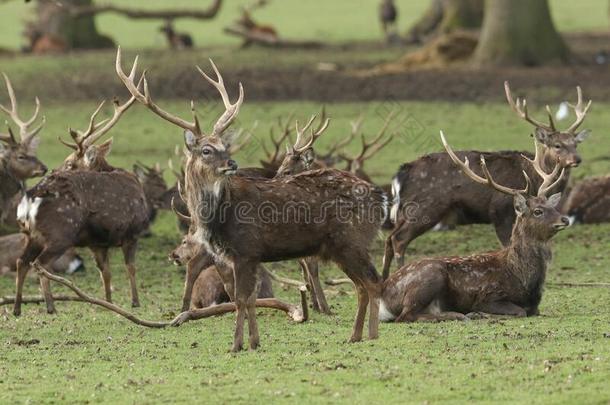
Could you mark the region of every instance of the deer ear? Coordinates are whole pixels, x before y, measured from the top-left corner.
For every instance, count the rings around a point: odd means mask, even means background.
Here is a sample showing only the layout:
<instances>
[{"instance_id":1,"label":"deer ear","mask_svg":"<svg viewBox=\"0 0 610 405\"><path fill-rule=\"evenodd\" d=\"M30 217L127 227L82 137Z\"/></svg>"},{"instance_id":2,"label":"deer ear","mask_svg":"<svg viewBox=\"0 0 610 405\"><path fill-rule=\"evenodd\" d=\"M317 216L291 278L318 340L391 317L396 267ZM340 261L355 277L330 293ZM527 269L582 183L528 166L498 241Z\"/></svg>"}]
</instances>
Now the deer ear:
<instances>
[{"instance_id":1,"label":"deer ear","mask_svg":"<svg viewBox=\"0 0 610 405\"><path fill-rule=\"evenodd\" d=\"M550 142L550 134L545 129L537 127L534 135L537 141L543 144L548 146Z\"/></svg>"},{"instance_id":2,"label":"deer ear","mask_svg":"<svg viewBox=\"0 0 610 405\"><path fill-rule=\"evenodd\" d=\"M302 158L304 162L307 166L311 165L313 163L315 159L315 155L313 149L309 148L302 154Z\"/></svg>"},{"instance_id":3,"label":"deer ear","mask_svg":"<svg viewBox=\"0 0 610 405\"><path fill-rule=\"evenodd\" d=\"M98 157L102 157L105 158L111 150L113 141L113 138L111 138L106 141L100 145L98 147Z\"/></svg>"},{"instance_id":4,"label":"deer ear","mask_svg":"<svg viewBox=\"0 0 610 405\"><path fill-rule=\"evenodd\" d=\"M521 194L517 194L514 198L514 207L516 212L518 216L520 216L528 212L529 208L528 207L526 198L522 195Z\"/></svg>"},{"instance_id":5,"label":"deer ear","mask_svg":"<svg viewBox=\"0 0 610 405\"><path fill-rule=\"evenodd\" d=\"M561 193L557 193L555 194L554 194L547 199L548 205L554 208L556 208L559 204L561 200Z\"/></svg>"},{"instance_id":6,"label":"deer ear","mask_svg":"<svg viewBox=\"0 0 610 405\"><path fill-rule=\"evenodd\" d=\"M584 141L587 137L588 138L591 133L591 130L587 129L585 129L580 131L576 134L574 139L576 143L580 143Z\"/></svg>"},{"instance_id":7,"label":"deer ear","mask_svg":"<svg viewBox=\"0 0 610 405\"><path fill-rule=\"evenodd\" d=\"M189 151L190 151L195 147L197 142L197 138L193 132L189 130L185 130L184 133L184 137L186 146Z\"/></svg>"},{"instance_id":8,"label":"deer ear","mask_svg":"<svg viewBox=\"0 0 610 405\"><path fill-rule=\"evenodd\" d=\"M36 154L36 152L40 143L40 137L38 136L33 136L35 137L31 138L27 145L27 149L29 153L34 154Z\"/></svg>"},{"instance_id":9,"label":"deer ear","mask_svg":"<svg viewBox=\"0 0 610 405\"><path fill-rule=\"evenodd\" d=\"M146 178L146 174L143 168L137 164L134 164L133 166L133 170L140 182L143 182Z\"/></svg>"}]
</instances>

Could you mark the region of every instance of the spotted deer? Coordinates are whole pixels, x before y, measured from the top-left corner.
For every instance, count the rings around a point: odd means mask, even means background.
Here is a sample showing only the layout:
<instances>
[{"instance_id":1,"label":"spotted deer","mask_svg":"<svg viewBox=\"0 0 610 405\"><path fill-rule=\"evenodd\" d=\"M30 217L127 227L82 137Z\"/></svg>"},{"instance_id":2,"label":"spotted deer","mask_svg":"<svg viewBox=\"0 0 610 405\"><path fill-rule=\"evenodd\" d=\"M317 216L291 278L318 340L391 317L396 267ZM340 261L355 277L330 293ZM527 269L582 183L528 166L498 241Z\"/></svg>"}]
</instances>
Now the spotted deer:
<instances>
[{"instance_id":1,"label":"spotted deer","mask_svg":"<svg viewBox=\"0 0 610 405\"><path fill-rule=\"evenodd\" d=\"M28 234L28 242L24 252L17 264L16 295L13 313L20 316L23 284L31 263L35 261L46 268L71 247L88 247L93 253L102 278L106 300L111 302L111 277L108 252L111 247L121 247L125 261L131 289L132 307L140 306L136 283L135 255L139 236L148 229L149 211L143 189L135 175L127 171L113 167L104 159L110 148L111 140L95 147L94 142L103 136L118 120L133 102L133 97L124 104L115 103L113 117L99 122L95 122L102 105L91 116L88 128L84 131L70 131L74 144L63 142L74 150L60 168L27 191L20 203L17 212L17 218L23 233ZM41 277L40 281L48 313L54 313L55 309L48 279ZM128 78L135 79L135 66Z\"/></svg>"},{"instance_id":2,"label":"spotted deer","mask_svg":"<svg viewBox=\"0 0 610 405\"><path fill-rule=\"evenodd\" d=\"M387 278L392 258L396 257L399 267L403 265L405 251L410 242L432 228L453 211L459 211L472 223L492 223L500 242L505 246L509 244L516 215L510 198L504 194L464 178L445 153L433 153L402 165L392 181L393 204L391 214L395 227L386 240L384 259L384 277ZM556 191L563 191L567 184L571 168L577 167L582 161L577 149L578 144L586 139L590 130L577 130L583 122L592 102L584 103L581 89L577 86L577 103L571 106L576 116L575 121L565 130L558 130L549 112L549 125L533 119L529 114L525 99L513 98L508 82L505 82L505 93L509 104L519 117L535 127L534 137L542 147L542 165L546 170L558 161L561 168L565 170L565 176L557 185ZM522 152L514 151L488 152L463 151L456 154L462 158L466 157L470 160L477 159L479 155L483 155L491 172L501 183L517 189L523 187L522 171L535 179L532 167L522 160Z\"/></svg>"},{"instance_id":3,"label":"spotted deer","mask_svg":"<svg viewBox=\"0 0 610 405\"><path fill-rule=\"evenodd\" d=\"M29 119L22 119L19 114L17 100L12 84L7 75L2 73L10 101L10 108L0 104L0 110L18 127L19 139L9 125L6 133L0 133L0 227L16 228L16 207L25 187L25 180L44 175L47 171L47 167L37 158L36 154L40 139L38 135L45 123L45 118L40 119L40 103L37 97L35 101L35 111Z\"/></svg>"},{"instance_id":4,"label":"spotted deer","mask_svg":"<svg viewBox=\"0 0 610 405\"><path fill-rule=\"evenodd\" d=\"M492 176L484 155L480 155L481 169L476 171L469 166L469 158L455 154L441 133L441 139L449 157L469 179L512 198L516 217L509 244L501 250L464 257L427 258L406 265L390 276L384 283L381 306L381 316L384 321L407 322L426 320L461 320L471 317L498 315L523 317L537 315L547 269L552 256L550 241L555 234L569 226L569 219L558 211L561 193L549 195L556 187L567 169L557 163L549 174L544 160L545 148L536 140L536 156L532 159L524 157L525 161L542 180L533 196L528 192L531 186L527 173L523 172L526 187L521 190L499 184Z\"/></svg>"},{"instance_id":5,"label":"spotted deer","mask_svg":"<svg viewBox=\"0 0 610 405\"><path fill-rule=\"evenodd\" d=\"M226 131L237 116L244 99L243 86L239 85L239 96L236 102L231 102L222 77L215 65L211 62L217 80L212 79L199 67L199 72L220 94L226 110L214 125L211 132L204 132L193 108L193 121L187 121L163 110L153 101L145 77L143 92L139 90L135 82L122 71L120 47L117 52L116 67L117 73L133 96L158 116L183 129L186 148L185 195L192 218L193 233L196 239L211 255L225 285L225 289L237 306L237 318L232 351L240 351L243 347L244 323L248 319L250 349L256 349L260 343L255 307L258 263L318 256L335 262L355 282L358 298L358 309L350 341L361 341L367 307L370 307L369 326L369 338L378 337L378 308L381 280L370 258L369 247L383 219L385 206L382 191L348 173L331 169L314 170L285 178L265 179L233 176L238 167L228 152L231 142ZM292 207L296 204L304 205L309 215L274 221L261 214L270 204L276 207ZM341 216L330 207L338 203L343 207ZM305 217L323 219L318 221L308 221Z\"/></svg>"},{"instance_id":6,"label":"spotted deer","mask_svg":"<svg viewBox=\"0 0 610 405\"><path fill-rule=\"evenodd\" d=\"M564 213L569 216L572 223L582 223L586 224L610 222L610 175L596 177L585 179L577 183L570 192L563 209Z\"/></svg>"}]
</instances>

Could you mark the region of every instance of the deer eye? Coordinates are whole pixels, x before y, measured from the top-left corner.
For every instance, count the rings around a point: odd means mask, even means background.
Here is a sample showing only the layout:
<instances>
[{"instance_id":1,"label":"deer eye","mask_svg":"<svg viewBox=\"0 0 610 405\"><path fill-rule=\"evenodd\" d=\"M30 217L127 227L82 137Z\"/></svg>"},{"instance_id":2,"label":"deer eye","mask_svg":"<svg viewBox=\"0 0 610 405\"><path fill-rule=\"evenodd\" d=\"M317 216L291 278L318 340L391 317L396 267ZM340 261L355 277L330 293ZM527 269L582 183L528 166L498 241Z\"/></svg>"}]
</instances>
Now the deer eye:
<instances>
[{"instance_id":1,"label":"deer eye","mask_svg":"<svg viewBox=\"0 0 610 405\"><path fill-rule=\"evenodd\" d=\"M541 217L543 215L544 211L542 209L538 208L536 208L533 212L535 217Z\"/></svg>"},{"instance_id":2,"label":"deer eye","mask_svg":"<svg viewBox=\"0 0 610 405\"><path fill-rule=\"evenodd\" d=\"M209 147L204 147L202 150L202 154L207 156L211 154L212 153L212 149Z\"/></svg>"},{"instance_id":3,"label":"deer eye","mask_svg":"<svg viewBox=\"0 0 610 405\"><path fill-rule=\"evenodd\" d=\"M17 160L24 160L27 158L23 155L19 155L17 158L19 159Z\"/></svg>"},{"instance_id":4,"label":"deer eye","mask_svg":"<svg viewBox=\"0 0 610 405\"><path fill-rule=\"evenodd\" d=\"M555 144L554 147L556 149L561 149L562 147L562 145L560 144Z\"/></svg>"}]
</instances>

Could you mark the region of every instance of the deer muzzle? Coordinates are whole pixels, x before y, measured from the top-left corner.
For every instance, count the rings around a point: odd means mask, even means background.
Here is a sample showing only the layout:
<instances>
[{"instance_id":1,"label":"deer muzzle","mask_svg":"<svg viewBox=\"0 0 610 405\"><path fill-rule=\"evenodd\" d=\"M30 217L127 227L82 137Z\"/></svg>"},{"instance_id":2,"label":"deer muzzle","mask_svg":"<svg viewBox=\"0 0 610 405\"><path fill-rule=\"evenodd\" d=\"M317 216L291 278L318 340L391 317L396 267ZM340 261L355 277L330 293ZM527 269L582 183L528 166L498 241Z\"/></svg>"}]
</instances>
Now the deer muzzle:
<instances>
[{"instance_id":1,"label":"deer muzzle","mask_svg":"<svg viewBox=\"0 0 610 405\"><path fill-rule=\"evenodd\" d=\"M225 166L219 168L218 170L221 174L230 175L235 174L236 170L238 169L238 165L234 160L230 159L225 162Z\"/></svg>"},{"instance_id":2,"label":"deer muzzle","mask_svg":"<svg viewBox=\"0 0 610 405\"><path fill-rule=\"evenodd\" d=\"M566 216L562 216L561 219L561 223L554 224L553 227L555 230L559 231L564 229L570 226L570 219Z\"/></svg>"}]
</instances>

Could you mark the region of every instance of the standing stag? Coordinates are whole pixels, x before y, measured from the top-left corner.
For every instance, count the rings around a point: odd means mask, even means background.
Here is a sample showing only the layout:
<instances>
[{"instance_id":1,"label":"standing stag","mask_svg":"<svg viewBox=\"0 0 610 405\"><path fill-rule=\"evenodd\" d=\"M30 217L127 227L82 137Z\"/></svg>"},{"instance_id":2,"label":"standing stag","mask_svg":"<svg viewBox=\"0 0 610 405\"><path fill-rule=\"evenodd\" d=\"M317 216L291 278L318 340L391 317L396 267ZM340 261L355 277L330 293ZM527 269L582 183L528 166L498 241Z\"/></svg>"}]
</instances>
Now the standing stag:
<instances>
[{"instance_id":1,"label":"standing stag","mask_svg":"<svg viewBox=\"0 0 610 405\"><path fill-rule=\"evenodd\" d=\"M24 253L18 262L14 314L20 316L23 284L31 263L35 260L46 268L71 247L88 247L92 250L103 281L106 301L111 302L111 277L108 252L111 247L122 247L131 288L132 306L140 306L137 292L135 258L139 236L149 227L149 212L142 186L134 174L110 166L104 158L110 149L111 139L99 146L93 144L113 126L134 101L133 97L124 104L115 103L112 118L96 123L96 118L101 109L101 104L92 115L86 131L70 131L74 144L61 141L75 151L64 162L61 168L45 178L26 193L19 204L17 217L23 232L28 235L28 242ZM55 309L48 279L41 277L40 281L48 313L54 313ZM135 65L129 77L132 81L135 75Z\"/></svg>"},{"instance_id":2,"label":"standing stag","mask_svg":"<svg viewBox=\"0 0 610 405\"><path fill-rule=\"evenodd\" d=\"M387 278L392 258L396 257L399 267L403 265L405 250L410 242L432 228L452 212L460 212L473 223L493 223L500 242L505 246L510 242L511 232L516 217L511 198L497 191L469 181L455 167L449 157L443 153L434 153L422 157L413 162L402 165L392 181L393 204L391 214L395 227L393 231L386 241L384 260L384 278ZM584 103L581 88L577 87L577 105L571 105L576 115L576 121L563 131L557 129L549 111L549 125L534 119L529 115L525 99L513 99L508 83L505 81L505 93L510 106L520 117L535 127L535 138L543 148L541 165L547 172L557 161L566 174L557 185L556 192L565 190L571 168L579 166L581 160L576 147L590 134L589 130L577 130L583 122L592 102ZM477 159L479 155L483 155L492 174L500 182L516 189L524 188L524 181L521 174L524 170L531 178L535 178L532 167L522 160L522 152L514 151L490 152L464 151L456 153L460 158Z\"/></svg>"},{"instance_id":3,"label":"standing stag","mask_svg":"<svg viewBox=\"0 0 610 405\"><path fill-rule=\"evenodd\" d=\"M558 208L561 198L560 192L546 197L561 181L566 169L557 164L549 175L544 161L545 149L536 141L536 157L528 162L542 180L535 196L528 195L529 181L528 175L524 172L527 185L523 190L501 185L493 179L484 155L480 155L482 176L469 167L469 158L456 155L447 143L441 131L441 138L449 157L467 177L475 182L512 198L516 217L509 245L499 251L463 257L432 258L420 260L402 267L385 281L381 304L381 316L384 321L411 322L421 320L459 320L474 316L484 316L488 314L516 316L526 316L537 315L547 268L552 256L550 241L555 234L569 225L569 220L559 212Z\"/></svg>"},{"instance_id":4,"label":"standing stag","mask_svg":"<svg viewBox=\"0 0 610 405\"><path fill-rule=\"evenodd\" d=\"M189 122L163 110L152 99L144 77L144 93L140 91L134 81L123 72L121 65L121 52L118 48L116 64L117 73L133 96L157 115L183 129L187 153L185 173L185 195L193 223L194 236L212 256L227 291L237 307L237 320L232 351L243 350L244 321L248 319L250 348L255 349L260 345L255 306L258 263L317 256L334 261L354 281L358 295L358 308L351 341L361 341L367 306L370 306L369 327L369 338L378 337L379 307L381 280L371 260L368 249L384 217L384 194L378 189L348 173L330 169L308 171L298 175L275 179L264 179L232 176L237 169L237 163L231 159L229 152L231 140L225 132L237 116L244 98L243 88L240 83L239 99L231 103L221 75L212 63L218 80L214 80L198 68L203 77L217 89L223 100L225 111L215 124L211 133L203 133L193 107L193 121ZM293 213L302 206L307 211L305 215L292 215L287 219L282 211L288 206Z\"/></svg>"},{"instance_id":5,"label":"standing stag","mask_svg":"<svg viewBox=\"0 0 610 405\"><path fill-rule=\"evenodd\" d=\"M15 220L17 203L25 187L25 180L44 175L48 168L35 156L39 142L38 134L45 123L44 117L37 123L40 111L40 103L37 97L35 101L36 105L34 113L29 119L25 120L19 116L17 100L13 87L7 75L3 73L3 75L11 106L10 108L0 104L0 110L4 112L19 129L19 138L18 140L9 125L7 134L0 134L0 228L5 224L12 228L17 226Z\"/></svg>"}]
</instances>

